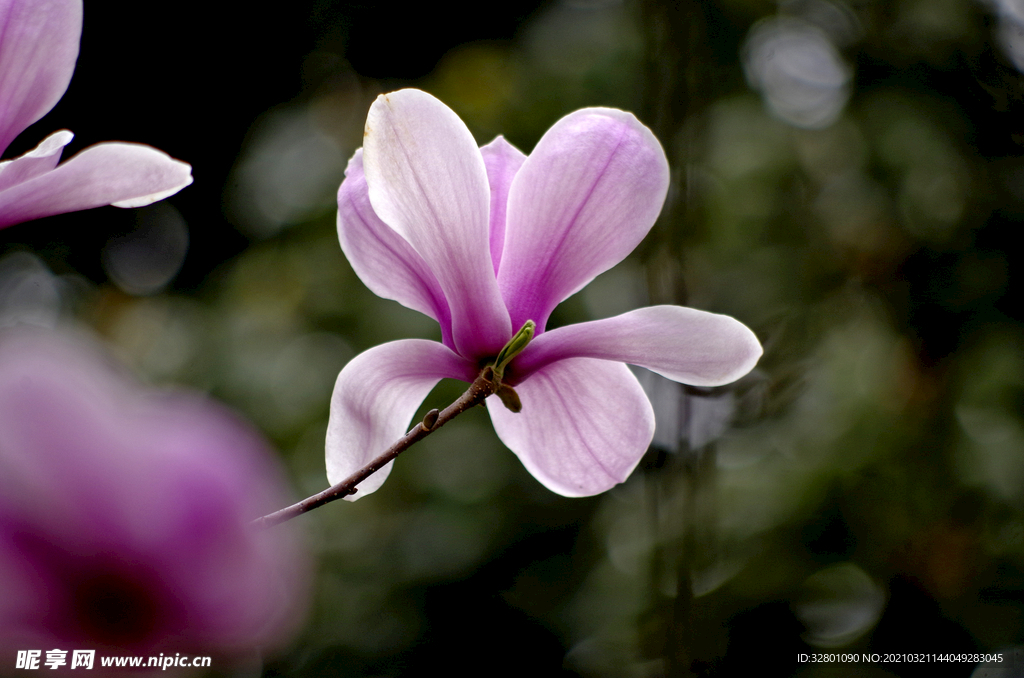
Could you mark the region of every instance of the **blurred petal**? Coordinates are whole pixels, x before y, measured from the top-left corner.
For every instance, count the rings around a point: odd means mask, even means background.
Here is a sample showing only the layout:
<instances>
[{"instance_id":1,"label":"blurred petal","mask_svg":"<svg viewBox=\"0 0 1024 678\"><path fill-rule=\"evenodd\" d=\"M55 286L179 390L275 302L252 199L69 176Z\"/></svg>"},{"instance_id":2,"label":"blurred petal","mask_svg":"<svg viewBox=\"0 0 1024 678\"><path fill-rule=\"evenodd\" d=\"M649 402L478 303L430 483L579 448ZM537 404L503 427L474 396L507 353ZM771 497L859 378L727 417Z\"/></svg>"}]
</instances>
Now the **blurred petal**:
<instances>
[{"instance_id":1,"label":"blurred petal","mask_svg":"<svg viewBox=\"0 0 1024 678\"><path fill-rule=\"evenodd\" d=\"M332 398L326 442L326 463L329 482L334 486L364 466L404 435L411 419L424 399L442 377L472 381L476 376L476 366L455 354L442 344L425 340L412 339L390 342L370 349L352 359L339 374ZM391 468L389 464L358 485L358 493L345 498L354 500L373 492L383 484Z\"/></svg>"},{"instance_id":2,"label":"blurred petal","mask_svg":"<svg viewBox=\"0 0 1024 678\"><path fill-rule=\"evenodd\" d=\"M451 320L447 302L437 280L421 257L408 242L377 217L370 204L360 148L349 162L345 179L338 192L338 232L342 250L356 273L368 288L380 297L391 299L431 317L440 322L444 344L451 346Z\"/></svg>"},{"instance_id":3,"label":"blurred petal","mask_svg":"<svg viewBox=\"0 0 1024 678\"><path fill-rule=\"evenodd\" d=\"M489 226L490 204L488 180L483 158L469 130L453 111L424 91L408 89L379 96L369 111L364 136L364 165L370 200L376 214L410 243L434 273L448 301L452 317L453 342L462 356L495 355L513 333L498 289L489 254Z\"/></svg>"},{"instance_id":4,"label":"blurred petal","mask_svg":"<svg viewBox=\"0 0 1024 678\"><path fill-rule=\"evenodd\" d=\"M73 134L66 130L61 130L50 135L34 149L15 159L0 162L0 192L16 184L21 183L53 169L59 161L64 147L73 139Z\"/></svg>"},{"instance_id":5,"label":"blurred petal","mask_svg":"<svg viewBox=\"0 0 1024 678\"><path fill-rule=\"evenodd\" d=\"M48 112L63 95L71 79L78 54L82 25L82 0L0 0L0 155L17 135Z\"/></svg>"},{"instance_id":6,"label":"blurred petal","mask_svg":"<svg viewBox=\"0 0 1024 678\"><path fill-rule=\"evenodd\" d=\"M529 472L550 490L565 496L589 496L605 491L628 477L646 451L654 432L654 415L650 404L636 378L624 364L580 358L551 363L515 387L523 406L519 414L508 411L496 397L486 400L491 418L498 436L520 459Z\"/></svg>"},{"instance_id":7,"label":"blurred petal","mask_svg":"<svg viewBox=\"0 0 1024 678\"><path fill-rule=\"evenodd\" d=\"M624 362L644 367L675 381L698 386L716 386L732 382L746 374L754 367L762 353L761 345L751 330L731 317L678 306L656 306L639 309L611 318L561 327L537 337L513 363L513 380L527 378L532 381L530 374L566 358L585 357Z\"/></svg>"},{"instance_id":8,"label":"blurred petal","mask_svg":"<svg viewBox=\"0 0 1024 678\"><path fill-rule=\"evenodd\" d=\"M289 531L251 530L250 521L285 502L284 481L266 444L252 428L206 397L181 391L154 393L128 382L103 353L81 339L28 329L0 332L0 574L0 651L33 645L90 647L144 653L155 648L204 648L233 653L262 643L283 644L301 621L308 573Z\"/></svg>"},{"instance_id":9,"label":"blurred petal","mask_svg":"<svg viewBox=\"0 0 1024 678\"><path fill-rule=\"evenodd\" d=\"M137 207L157 201L175 193L192 182L191 167L154 148L138 144L118 143L103 143L89 148L52 170L0 192L0 228L41 217L107 205L122 207Z\"/></svg>"},{"instance_id":10,"label":"blurred petal","mask_svg":"<svg viewBox=\"0 0 1024 678\"><path fill-rule=\"evenodd\" d=\"M508 194L511 182L526 158L525 154L507 142L500 134L490 143L480 148L486 168L490 190L490 251L495 275L498 271L504 240Z\"/></svg>"},{"instance_id":11,"label":"blurred petal","mask_svg":"<svg viewBox=\"0 0 1024 678\"><path fill-rule=\"evenodd\" d=\"M510 189L504 247L497 279L515 328L532 318L541 331L555 306L628 255L648 233L663 206L670 178L666 156L654 135L631 114L614 109L592 108L573 112L557 122L538 143L517 174Z\"/></svg>"}]
</instances>

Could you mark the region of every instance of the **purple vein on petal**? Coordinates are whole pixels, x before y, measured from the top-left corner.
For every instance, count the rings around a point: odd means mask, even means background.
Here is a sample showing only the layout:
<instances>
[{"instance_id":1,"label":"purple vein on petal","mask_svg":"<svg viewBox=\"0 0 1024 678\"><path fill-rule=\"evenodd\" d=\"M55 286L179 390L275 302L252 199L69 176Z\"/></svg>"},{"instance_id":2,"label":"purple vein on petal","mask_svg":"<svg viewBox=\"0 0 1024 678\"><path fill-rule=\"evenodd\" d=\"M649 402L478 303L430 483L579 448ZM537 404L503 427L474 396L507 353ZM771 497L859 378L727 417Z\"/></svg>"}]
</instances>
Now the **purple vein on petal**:
<instances>
[{"instance_id":1,"label":"purple vein on petal","mask_svg":"<svg viewBox=\"0 0 1024 678\"><path fill-rule=\"evenodd\" d=\"M82 0L8 0L0 5L0 80L0 154L4 151L13 139L31 124L37 121L51 109L63 95L70 81L78 54L82 23Z\"/></svg>"},{"instance_id":2,"label":"purple vein on petal","mask_svg":"<svg viewBox=\"0 0 1024 678\"><path fill-rule=\"evenodd\" d=\"M489 255L489 185L483 158L469 130L450 109L427 93L416 90L403 90L379 97L368 113L364 150L364 164L371 203L377 215L410 243L436 276L451 310L453 342L461 354L475 357L496 353L511 335L511 325L497 286Z\"/></svg>"},{"instance_id":3,"label":"purple vein on petal","mask_svg":"<svg viewBox=\"0 0 1024 678\"><path fill-rule=\"evenodd\" d=\"M557 263L561 263L564 257L563 252L566 242L573 233L588 202L603 179L626 134L622 131L614 147L609 153L601 170L595 177L584 197L577 206L573 215L562 230L549 256L533 274L534 285L531 290L535 293L547 291L551 289L552 270ZM589 282L587 280L579 284L578 288L567 294L547 296L542 294L537 297L520 297L516 300L530 310L522 310L522 307L510 309L515 322L524 322L528 319L536 318L539 333L544 331L547 319L556 305Z\"/></svg>"},{"instance_id":4,"label":"purple vein on petal","mask_svg":"<svg viewBox=\"0 0 1024 678\"><path fill-rule=\"evenodd\" d=\"M443 343L454 349L451 334L451 318L448 304L436 278L422 258L405 239L378 218L370 203L362 163L362 149L356 151L346 170L346 178L338 192L338 230L341 247L355 272L369 289L379 296L391 299L434 318L441 326Z\"/></svg>"},{"instance_id":5,"label":"purple vein on petal","mask_svg":"<svg viewBox=\"0 0 1024 678\"><path fill-rule=\"evenodd\" d=\"M752 370L762 353L761 345L752 331L740 322L731 317L678 306L655 306L635 310L615 317L557 328L535 339L512 363L513 382L527 380L531 374L561 360L584 357L623 362L644 367L679 382L699 386L715 386L731 383Z\"/></svg>"},{"instance_id":6,"label":"purple vein on petal","mask_svg":"<svg viewBox=\"0 0 1024 678\"><path fill-rule=\"evenodd\" d=\"M492 142L480 148L486 168L491 192L490 219L490 252L495 276L498 272L504 241L507 212L508 194L514 177L526 159L526 155L499 135Z\"/></svg>"},{"instance_id":7,"label":"purple vein on petal","mask_svg":"<svg viewBox=\"0 0 1024 678\"><path fill-rule=\"evenodd\" d=\"M565 496L588 496L602 492L627 478L645 452L653 436L654 416L650 403L636 379L624 364L584 358L574 358L550 364L516 387L523 404L522 413L510 413L496 398L487 399L487 407L499 437L519 457L530 473L551 490Z\"/></svg>"},{"instance_id":8,"label":"purple vein on petal","mask_svg":"<svg viewBox=\"0 0 1024 678\"><path fill-rule=\"evenodd\" d=\"M630 114L612 109L583 109L561 119L546 133L517 174L510 189L504 248L497 280L514 324L533 319L541 328L556 305L628 255L651 229L667 194L669 171L664 152L652 133Z\"/></svg>"}]
</instances>

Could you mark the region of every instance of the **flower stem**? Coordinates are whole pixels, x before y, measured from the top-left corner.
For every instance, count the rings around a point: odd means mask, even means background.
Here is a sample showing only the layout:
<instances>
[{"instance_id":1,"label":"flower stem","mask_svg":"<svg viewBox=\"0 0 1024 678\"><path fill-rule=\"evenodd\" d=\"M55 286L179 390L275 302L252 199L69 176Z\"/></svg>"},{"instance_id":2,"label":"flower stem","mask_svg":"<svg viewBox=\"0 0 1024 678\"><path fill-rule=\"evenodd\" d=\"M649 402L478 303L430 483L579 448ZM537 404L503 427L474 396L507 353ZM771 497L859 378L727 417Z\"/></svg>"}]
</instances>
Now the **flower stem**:
<instances>
[{"instance_id":1,"label":"flower stem","mask_svg":"<svg viewBox=\"0 0 1024 678\"><path fill-rule=\"evenodd\" d=\"M385 451L359 470L341 482L319 493L309 497L293 505L256 519L250 524L257 528L266 528L292 519L315 508L357 492L357 485L391 461L409 447L436 430L452 419L475 405L482 404L486 398L494 393L500 384L500 380L496 378L492 367L488 366L483 369L479 375L464 393L443 411L432 410L406 434Z\"/></svg>"}]
</instances>

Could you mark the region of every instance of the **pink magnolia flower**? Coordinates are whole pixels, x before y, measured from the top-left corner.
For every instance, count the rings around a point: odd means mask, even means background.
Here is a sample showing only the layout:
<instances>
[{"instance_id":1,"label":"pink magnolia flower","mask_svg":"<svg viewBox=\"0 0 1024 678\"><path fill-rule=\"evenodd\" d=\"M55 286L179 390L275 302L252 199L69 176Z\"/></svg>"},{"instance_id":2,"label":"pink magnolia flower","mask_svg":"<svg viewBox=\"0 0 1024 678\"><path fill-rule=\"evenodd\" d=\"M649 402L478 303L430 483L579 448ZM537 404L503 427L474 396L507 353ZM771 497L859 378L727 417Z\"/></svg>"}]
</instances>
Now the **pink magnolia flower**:
<instances>
[{"instance_id":1,"label":"pink magnolia flower","mask_svg":"<svg viewBox=\"0 0 1024 678\"><path fill-rule=\"evenodd\" d=\"M326 446L328 478L337 484L400 438L424 398L442 377L472 381L528 319L535 321L537 336L506 368L503 382L515 388L523 407L515 414L494 397L486 402L497 434L544 486L567 497L597 494L626 479L648 447L654 432L653 408L626 363L642 366L676 381L705 387L733 382L754 367L762 347L748 327L729 317L671 305L642 308L616 317L543 331L553 307L626 257L646 235L661 210L670 180L664 151L652 133L627 112L605 108L582 109L562 118L544 135L528 158L500 137L479 149L464 122L436 98L414 89L379 96L368 113L363 148L351 160L338 196L340 244L356 273L373 292L431 316L440 323L443 343L404 339L372 348L350 361L339 375L332 399ZM378 489L390 469L386 467L360 484L357 497Z\"/></svg>"},{"instance_id":2,"label":"pink magnolia flower","mask_svg":"<svg viewBox=\"0 0 1024 678\"><path fill-rule=\"evenodd\" d=\"M18 649L94 649L119 654L154 654L159 651L199 654L250 652L259 644L281 644L295 628L305 601L305 560L286 530L251 530L249 521L281 505L284 487L265 445L253 431L214 403L196 395L147 392L127 382L95 351L71 340L39 331L0 333L0 642L1 656Z\"/></svg>"},{"instance_id":3,"label":"pink magnolia flower","mask_svg":"<svg viewBox=\"0 0 1024 678\"><path fill-rule=\"evenodd\" d=\"M128 143L104 143L90 147L58 166L62 151L73 137L71 132L63 130L52 134L31 151L17 158L0 162L0 228L42 217L101 206L136 207L148 204L174 194L192 182L191 167L150 146ZM0 157L15 137L46 114L64 94L70 81L78 55L82 24L82 0L0 0Z\"/></svg>"}]
</instances>

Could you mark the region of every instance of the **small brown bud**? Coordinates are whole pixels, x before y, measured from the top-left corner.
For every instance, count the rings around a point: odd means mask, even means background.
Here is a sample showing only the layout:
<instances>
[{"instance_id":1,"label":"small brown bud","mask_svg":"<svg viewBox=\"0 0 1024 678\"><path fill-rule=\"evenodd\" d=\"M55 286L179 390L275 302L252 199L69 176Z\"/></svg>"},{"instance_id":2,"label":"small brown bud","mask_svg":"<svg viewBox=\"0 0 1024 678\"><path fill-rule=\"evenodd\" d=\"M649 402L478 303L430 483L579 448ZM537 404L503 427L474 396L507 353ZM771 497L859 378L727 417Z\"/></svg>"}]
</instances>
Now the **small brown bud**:
<instances>
[{"instance_id":1,"label":"small brown bud","mask_svg":"<svg viewBox=\"0 0 1024 678\"><path fill-rule=\"evenodd\" d=\"M496 390L496 394L508 410L514 413L519 413L522 409L522 405L519 397L513 388L504 384L500 384Z\"/></svg>"}]
</instances>

